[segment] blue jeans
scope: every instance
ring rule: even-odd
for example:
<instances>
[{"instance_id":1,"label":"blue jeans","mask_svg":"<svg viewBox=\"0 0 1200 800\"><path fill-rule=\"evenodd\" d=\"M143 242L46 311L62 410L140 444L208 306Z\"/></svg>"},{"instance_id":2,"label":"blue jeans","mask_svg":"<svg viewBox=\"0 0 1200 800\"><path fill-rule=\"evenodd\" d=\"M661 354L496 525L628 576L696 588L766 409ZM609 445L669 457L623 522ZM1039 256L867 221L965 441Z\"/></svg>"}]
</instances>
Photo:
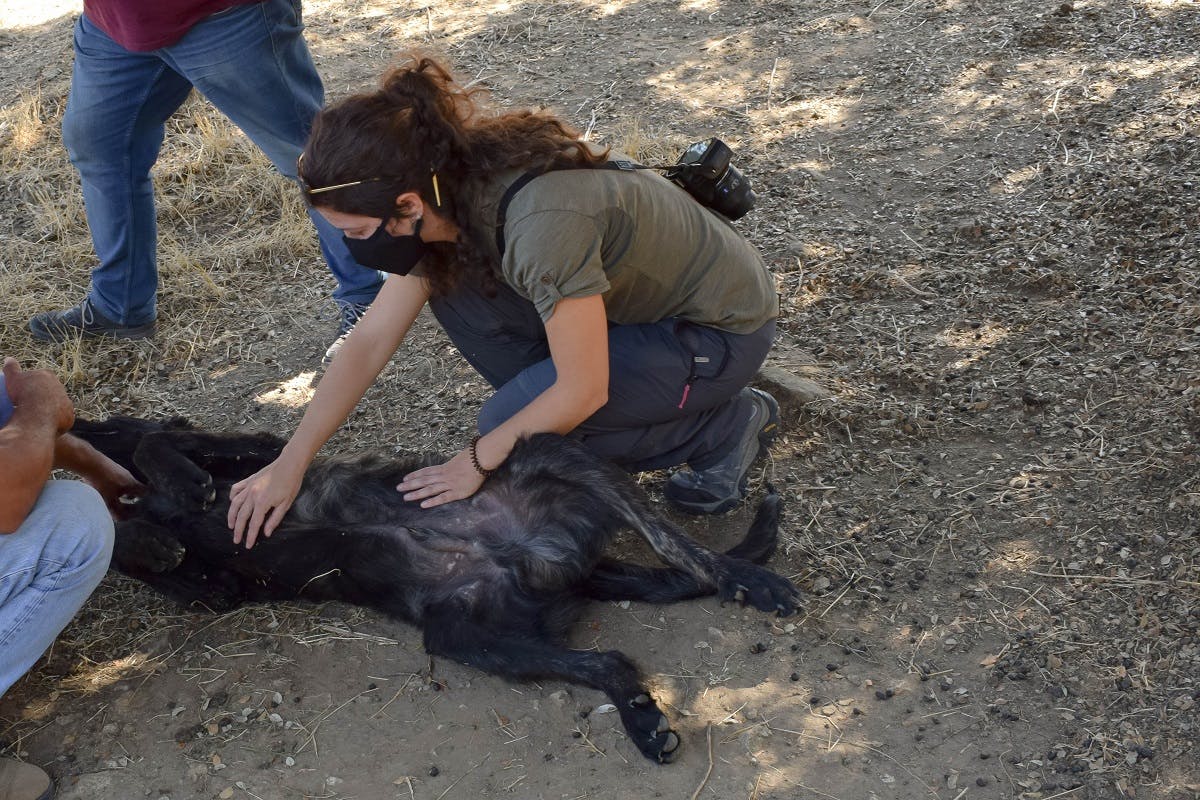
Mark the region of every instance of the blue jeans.
<instances>
[{"instance_id":1,"label":"blue jeans","mask_svg":"<svg viewBox=\"0 0 1200 800\"><path fill-rule=\"evenodd\" d=\"M739 394L757 372L773 343L776 325L773 319L753 333L739 335L672 318L651 324L609 325L609 401L571 433L596 454L632 471L659 469L685 464L701 471L722 459L739 442L752 402ZM468 287L430 302L432 312L464 357L497 390L481 409L477 424L484 435L510 418L552 385L557 378L543 324L533 304L505 285L492 298Z\"/></svg>"},{"instance_id":2,"label":"blue jeans","mask_svg":"<svg viewBox=\"0 0 1200 800\"><path fill-rule=\"evenodd\" d=\"M78 481L51 481L46 485L31 512L15 533L0 536L0 696L40 658L98 585L107 570L113 546L114 526L108 511L98 492Z\"/></svg>"},{"instance_id":3,"label":"blue jeans","mask_svg":"<svg viewBox=\"0 0 1200 800\"><path fill-rule=\"evenodd\" d=\"M198 22L179 42L152 52L127 51L82 14L75 27L72 86L63 122L63 140L81 179L87 217L99 264L92 273L91 302L106 316L124 325L142 325L156 318L156 223L151 172L165 136L165 123L195 87L253 141L284 176L296 179L296 162L306 140L313 117L323 104L323 87L304 40L299 0L266 0L260 3L236 6ZM370 303L382 283L383 274L356 264L334 227L310 210L323 253L338 285L333 297L344 302Z\"/></svg>"}]
</instances>

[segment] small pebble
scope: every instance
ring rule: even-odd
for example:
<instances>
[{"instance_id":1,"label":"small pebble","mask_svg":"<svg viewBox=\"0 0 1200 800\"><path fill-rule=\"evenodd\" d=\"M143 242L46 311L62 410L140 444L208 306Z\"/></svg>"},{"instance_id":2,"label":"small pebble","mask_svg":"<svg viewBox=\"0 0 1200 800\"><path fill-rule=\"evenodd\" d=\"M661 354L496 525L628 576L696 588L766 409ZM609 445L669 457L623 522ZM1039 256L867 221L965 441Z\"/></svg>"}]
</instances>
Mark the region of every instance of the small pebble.
<instances>
[{"instance_id":1,"label":"small pebble","mask_svg":"<svg viewBox=\"0 0 1200 800\"><path fill-rule=\"evenodd\" d=\"M975 782L977 786L982 787L986 787L989 782L987 778L982 776L977 778Z\"/></svg>"},{"instance_id":2,"label":"small pebble","mask_svg":"<svg viewBox=\"0 0 1200 800\"><path fill-rule=\"evenodd\" d=\"M437 777L440 773L439 768L435 765L430 767L428 774L432 777Z\"/></svg>"}]
</instances>

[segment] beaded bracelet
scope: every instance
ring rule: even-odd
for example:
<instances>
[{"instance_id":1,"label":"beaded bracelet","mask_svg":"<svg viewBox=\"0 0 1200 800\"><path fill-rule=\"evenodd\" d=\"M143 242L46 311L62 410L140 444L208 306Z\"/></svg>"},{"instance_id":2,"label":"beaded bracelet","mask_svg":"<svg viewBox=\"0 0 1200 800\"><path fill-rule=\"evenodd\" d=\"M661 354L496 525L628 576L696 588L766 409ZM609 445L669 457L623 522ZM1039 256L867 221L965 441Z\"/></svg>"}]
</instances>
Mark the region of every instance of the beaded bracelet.
<instances>
[{"instance_id":1,"label":"beaded bracelet","mask_svg":"<svg viewBox=\"0 0 1200 800\"><path fill-rule=\"evenodd\" d=\"M470 455L472 464L475 470L485 479L492 475L496 471L493 469L484 469L479 461L477 453L477 446L482 436L477 435L472 440L470 446Z\"/></svg>"}]
</instances>

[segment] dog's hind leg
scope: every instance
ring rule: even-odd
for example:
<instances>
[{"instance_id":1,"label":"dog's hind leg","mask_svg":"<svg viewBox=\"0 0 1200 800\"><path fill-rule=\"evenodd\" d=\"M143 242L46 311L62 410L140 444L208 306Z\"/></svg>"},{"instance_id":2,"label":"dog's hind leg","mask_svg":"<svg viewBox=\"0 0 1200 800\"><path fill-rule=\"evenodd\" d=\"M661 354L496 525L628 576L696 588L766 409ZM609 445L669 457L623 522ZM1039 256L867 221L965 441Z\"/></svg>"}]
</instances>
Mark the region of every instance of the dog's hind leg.
<instances>
[{"instance_id":1,"label":"dog's hind leg","mask_svg":"<svg viewBox=\"0 0 1200 800\"><path fill-rule=\"evenodd\" d=\"M716 593L722 601L736 600L765 612L775 611L784 616L794 612L799 602L799 592L790 581L746 559L715 552L702 546L669 521L653 511L646 502L628 494L621 498L626 501L623 509L625 521L644 537L653 550L669 565L693 576L706 593ZM745 552L752 556L757 551L767 552L761 547L748 547Z\"/></svg>"},{"instance_id":2,"label":"dog's hind leg","mask_svg":"<svg viewBox=\"0 0 1200 800\"><path fill-rule=\"evenodd\" d=\"M580 590L581 596L594 600L608 601L631 600L653 603L671 603L712 595L716 589L691 573L678 569L645 567L611 559L601 559ZM769 493L760 504L747 534L742 541L724 553L728 557L742 559L758 564L765 563L774 552L777 544L782 502L778 494L771 488Z\"/></svg>"},{"instance_id":3,"label":"dog's hind leg","mask_svg":"<svg viewBox=\"0 0 1200 800\"><path fill-rule=\"evenodd\" d=\"M718 553L703 547L676 526L655 512L644 494L614 465L596 458L576 443L539 433L515 448L505 467L516 480L535 485L540 481L559 480L568 475L580 498L586 497L593 512L603 509L639 533L666 564L692 576L705 593L716 593L722 601L737 600L765 612L776 611L782 615L793 613L799 601L799 593L791 582L744 558ZM771 548L747 547L747 555L761 555Z\"/></svg>"},{"instance_id":4,"label":"dog's hind leg","mask_svg":"<svg viewBox=\"0 0 1200 800\"><path fill-rule=\"evenodd\" d=\"M668 721L642 684L638 670L627 657L616 651L601 652L572 650L529 635L501 631L468 619L455 607L431 613L424 622L425 647L430 652L505 678L517 680L556 679L588 686L604 692L617 709L625 729L633 742L646 757L661 763L669 762L675 757L679 743L678 735L670 729Z\"/></svg>"}]
</instances>

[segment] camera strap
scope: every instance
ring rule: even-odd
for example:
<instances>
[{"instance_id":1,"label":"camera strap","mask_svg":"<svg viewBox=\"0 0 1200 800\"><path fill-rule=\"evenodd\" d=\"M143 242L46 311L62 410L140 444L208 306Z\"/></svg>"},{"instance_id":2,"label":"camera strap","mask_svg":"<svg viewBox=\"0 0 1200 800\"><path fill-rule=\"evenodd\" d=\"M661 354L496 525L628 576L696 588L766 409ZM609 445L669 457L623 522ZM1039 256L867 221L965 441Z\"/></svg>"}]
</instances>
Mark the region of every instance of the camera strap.
<instances>
[{"instance_id":1,"label":"camera strap","mask_svg":"<svg viewBox=\"0 0 1200 800\"><path fill-rule=\"evenodd\" d=\"M500 200L497 213L495 229L495 239L498 251L502 259L505 251L504 227L507 219L507 210L514 196L534 179L549 172L579 169L601 169L627 171L633 171L641 169L658 169L654 167L650 167L625 159L616 159L588 166L553 166L543 169L529 170L518 177L508 188Z\"/></svg>"}]
</instances>

